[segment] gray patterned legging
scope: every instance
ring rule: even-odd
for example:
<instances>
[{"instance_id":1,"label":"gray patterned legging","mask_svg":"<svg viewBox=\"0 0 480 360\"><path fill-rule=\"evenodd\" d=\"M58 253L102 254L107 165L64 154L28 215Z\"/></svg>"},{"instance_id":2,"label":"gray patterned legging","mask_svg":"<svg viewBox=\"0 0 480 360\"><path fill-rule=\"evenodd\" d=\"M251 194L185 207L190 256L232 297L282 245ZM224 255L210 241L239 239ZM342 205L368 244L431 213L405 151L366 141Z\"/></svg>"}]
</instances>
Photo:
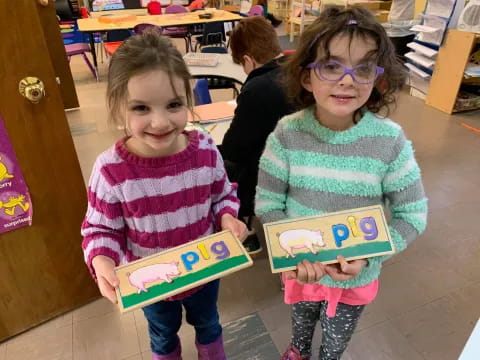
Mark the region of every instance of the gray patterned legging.
<instances>
[{"instance_id":1,"label":"gray patterned legging","mask_svg":"<svg viewBox=\"0 0 480 360\"><path fill-rule=\"evenodd\" d=\"M318 320L320 320L323 332L319 360L338 360L345 350L351 338L359 318L365 306L365 305L354 306L341 303L338 303L335 317L330 318L326 315L327 303L325 300L320 302L300 302L293 305L292 314L292 343L299 351L301 356L311 356L311 348L314 331Z\"/></svg>"}]
</instances>

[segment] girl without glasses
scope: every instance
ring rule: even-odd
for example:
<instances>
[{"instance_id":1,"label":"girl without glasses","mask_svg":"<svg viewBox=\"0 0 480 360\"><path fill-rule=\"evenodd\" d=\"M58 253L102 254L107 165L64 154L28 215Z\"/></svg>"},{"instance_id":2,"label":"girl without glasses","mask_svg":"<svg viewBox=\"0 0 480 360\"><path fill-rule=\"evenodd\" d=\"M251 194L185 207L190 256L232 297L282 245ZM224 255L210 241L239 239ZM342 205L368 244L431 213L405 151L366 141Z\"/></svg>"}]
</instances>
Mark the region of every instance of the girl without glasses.
<instances>
[{"instance_id":1,"label":"girl without glasses","mask_svg":"<svg viewBox=\"0 0 480 360\"><path fill-rule=\"evenodd\" d=\"M192 110L191 77L181 55L168 38L164 37L152 30L130 38L121 45L110 61L108 78L107 101L111 120L127 129L127 134L99 156L96 160L88 186L88 209L82 228L83 241L82 245L86 262L103 296L116 303L115 288L120 283L113 270L115 266L154 254L192 241L220 230L230 230L240 239L246 234L246 226L236 218L239 206L235 184L230 183L226 175L222 158L211 137L198 131L185 131L188 115ZM186 312L186 321L195 327L198 360L226 360L217 306L219 279L209 283L144 307L143 311L147 320L153 360L181 360L181 344L177 334L182 324L182 307Z\"/></svg>"}]
</instances>

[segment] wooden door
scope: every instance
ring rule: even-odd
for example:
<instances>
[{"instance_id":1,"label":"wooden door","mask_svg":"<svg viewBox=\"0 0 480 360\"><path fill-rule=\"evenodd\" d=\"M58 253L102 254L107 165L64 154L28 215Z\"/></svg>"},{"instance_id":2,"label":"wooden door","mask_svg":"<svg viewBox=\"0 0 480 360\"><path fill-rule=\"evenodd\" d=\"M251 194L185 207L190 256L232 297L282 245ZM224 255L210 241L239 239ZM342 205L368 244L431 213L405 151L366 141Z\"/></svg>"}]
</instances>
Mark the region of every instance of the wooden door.
<instances>
[{"instance_id":1,"label":"wooden door","mask_svg":"<svg viewBox=\"0 0 480 360\"><path fill-rule=\"evenodd\" d=\"M7 1L1 0L0 5L0 112L31 196L33 211L33 225L0 234L0 341L32 327L60 314L78 307L99 296L96 287L85 266L81 249L80 225L86 209L86 191L63 106L41 22L56 21L52 0L47 6L40 5L41 0L23 0ZM38 104L34 104L21 96L18 89L19 81L26 76L36 76L44 82L46 95Z\"/></svg>"}]
</instances>

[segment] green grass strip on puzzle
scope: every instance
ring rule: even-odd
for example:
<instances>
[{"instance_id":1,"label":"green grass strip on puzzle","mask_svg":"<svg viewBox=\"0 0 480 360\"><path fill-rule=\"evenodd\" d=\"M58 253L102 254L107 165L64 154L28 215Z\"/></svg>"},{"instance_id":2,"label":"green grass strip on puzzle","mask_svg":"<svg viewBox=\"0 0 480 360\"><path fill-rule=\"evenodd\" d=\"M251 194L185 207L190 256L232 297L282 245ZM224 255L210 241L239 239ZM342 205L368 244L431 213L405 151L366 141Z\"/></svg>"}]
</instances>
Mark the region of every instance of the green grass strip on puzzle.
<instances>
[{"instance_id":1,"label":"green grass strip on puzzle","mask_svg":"<svg viewBox=\"0 0 480 360\"><path fill-rule=\"evenodd\" d=\"M225 271L248 262L247 256L242 255L230 258L203 269L197 272L188 274L184 276L174 278L172 283L163 282L157 285L148 288L148 292L142 292L139 294L135 293L122 297L122 302L125 309L136 305L145 301L172 291L213 275L217 273Z\"/></svg>"},{"instance_id":2,"label":"green grass strip on puzzle","mask_svg":"<svg viewBox=\"0 0 480 360\"><path fill-rule=\"evenodd\" d=\"M273 260L273 264L275 269L281 268L295 266L304 259L308 260L312 262L317 261L328 261L335 260L338 255L342 255L346 258L356 256L362 256L363 254L380 253L393 250L392 249L390 242L376 242L360 244L347 248L342 249L322 250L315 254L309 252L296 254L296 258L274 257Z\"/></svg>"}]
</instances>

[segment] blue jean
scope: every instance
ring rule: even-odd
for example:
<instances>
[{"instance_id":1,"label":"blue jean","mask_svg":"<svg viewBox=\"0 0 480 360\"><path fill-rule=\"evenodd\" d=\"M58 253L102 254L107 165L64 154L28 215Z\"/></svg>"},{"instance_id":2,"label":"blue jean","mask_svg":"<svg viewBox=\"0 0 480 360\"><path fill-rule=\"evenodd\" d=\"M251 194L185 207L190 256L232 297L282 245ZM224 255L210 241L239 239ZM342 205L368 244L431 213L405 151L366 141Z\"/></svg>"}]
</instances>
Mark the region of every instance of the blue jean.
<instances>
[{"instance_id":1,"label":"blue jean","mask_svg":"<svg viewBox=\"0 0 480 360\"><path fill-rule=\"evenodd\" d=\"M177 334L181 326L182 320L182 304L185 309L187 322L195 328L196 336L196 340L203 345L212 343L222 334L222 330L217 309L217 303L219 287L219 280L214 280L192 295L184 299L175 301L161 301L144 307L143 310L148 323L149 332L152 352L156 354L163 355L169 354L177 348L179 341Z\"/></svg>"}]
</instances>

